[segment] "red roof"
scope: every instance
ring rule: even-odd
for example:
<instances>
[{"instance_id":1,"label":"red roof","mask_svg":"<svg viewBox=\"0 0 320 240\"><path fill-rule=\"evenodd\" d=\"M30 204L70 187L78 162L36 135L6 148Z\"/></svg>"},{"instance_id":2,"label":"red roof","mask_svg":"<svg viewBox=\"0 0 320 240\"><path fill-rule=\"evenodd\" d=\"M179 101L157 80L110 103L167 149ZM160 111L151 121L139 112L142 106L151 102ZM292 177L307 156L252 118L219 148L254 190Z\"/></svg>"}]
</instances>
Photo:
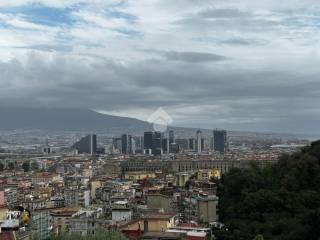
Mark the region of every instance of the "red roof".
<instances>
[{"instance_id":1,"label":"red roof","mask_svg":"<svg viewBox=\"0 0 320 240\"><path fill-rule=\"evenodd\" d=\"M15 240L15 238L13 232L0 232L0 239L3 240Z\"/></svg>"},{"instance_id":2,"label":"red roof","mask_svg":"<svg viewBox=\"0 0 320 240\"><path fill-rule=\"evenodd\" d=\"M198 224L196 223L180 223L176 226L181 227L198 227Z\"/></svg>"}]
</instances>

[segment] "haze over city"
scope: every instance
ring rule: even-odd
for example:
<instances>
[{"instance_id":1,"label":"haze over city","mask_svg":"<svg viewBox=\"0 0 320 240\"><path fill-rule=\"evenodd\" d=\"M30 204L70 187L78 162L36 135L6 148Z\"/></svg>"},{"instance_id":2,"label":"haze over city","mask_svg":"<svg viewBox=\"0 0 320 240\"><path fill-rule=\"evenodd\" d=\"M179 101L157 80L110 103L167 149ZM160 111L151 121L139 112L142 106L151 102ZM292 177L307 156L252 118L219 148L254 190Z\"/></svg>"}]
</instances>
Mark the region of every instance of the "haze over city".
<instances>
[{"instance_id":1,"label":"haze over city","mask_svg":"<svg viewBox=\"0 0 320 240\"><path fill-rule=\"evenodd\" d=\"M319 133L318 123L320 118L319 103L319 12L320 2L313 0L300 1L250 0L241 1L153 0L129 1L125 0L92 1L70 0L61 1L41 0L1 0L0 5L0 104L7 107L84 108L115 115L132 117L145 120L159 107L163 107L172 118L174 126L213 128L224 128L234 130L312 134Z\"/></svg>"}]
</instances>

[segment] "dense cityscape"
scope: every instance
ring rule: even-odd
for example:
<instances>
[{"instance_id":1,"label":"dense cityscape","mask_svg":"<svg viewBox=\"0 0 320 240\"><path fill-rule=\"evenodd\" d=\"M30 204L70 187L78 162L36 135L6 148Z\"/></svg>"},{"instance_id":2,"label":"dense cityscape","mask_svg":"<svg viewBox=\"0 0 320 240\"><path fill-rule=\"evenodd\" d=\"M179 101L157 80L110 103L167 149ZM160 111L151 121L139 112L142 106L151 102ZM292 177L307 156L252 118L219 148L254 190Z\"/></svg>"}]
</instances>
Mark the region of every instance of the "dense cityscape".
<instances>
[{"instance_id":1,"label":"dense cityscape","mask_svg":"<svg viewBox=\"0 0 320 240\"><path fill-rule=\"evenodd\" d=\"M163 132L152 131L144 132L142 136L124 134L110 138L89 134L76 139L66 135L48 135L43 141L34 136L30 139L30 132L18 132L1 139L0 172L1 190L0 188L1 211L0 220L1 234L14 233L16 239L48 239L54 235L59 236L66 233L73 233L83 235L90 235L100 228L121 232L128 239L214 239L212 227L223 227L223 222L219 222L218 209L219 199L216 194L217 190L216 181L232 168L248 169L253 164L262 168L277 161L282 154L290 154L309 144L309 140L300 140L296 138L271 136L267 139L254 138L245 141L240 137L232 137L224 130L211 130L211 136L204 136L200 129L188 138L181 138L175 134L174 129Z\"/></svg>"}]
</instances>

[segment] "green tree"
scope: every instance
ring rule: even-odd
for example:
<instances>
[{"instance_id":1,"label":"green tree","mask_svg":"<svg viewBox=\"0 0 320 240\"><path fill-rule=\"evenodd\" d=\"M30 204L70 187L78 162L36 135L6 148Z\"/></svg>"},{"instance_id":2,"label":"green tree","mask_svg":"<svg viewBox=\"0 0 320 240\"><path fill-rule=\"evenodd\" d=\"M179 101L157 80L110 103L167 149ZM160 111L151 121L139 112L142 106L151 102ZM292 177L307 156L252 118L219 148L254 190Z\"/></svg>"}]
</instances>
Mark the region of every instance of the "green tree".
<instances>
[{"instance_id":1,"label":"green tree","mask_svg":"<svg viewBox=\"0 0 320 240\"><path fill-rule=\"evenodd\" d=\"M32 162L31 165L31 169L34 171L38 171L39 169L39 164L36 162Z\"/></svg>"},{"instance_id":2,"label":"green tree","mask_svg":"<svg viewBox=\"0 0 320 240\"><path fill-rule=\"evenodd\" d=\"M263 235L260 234L258 235L253 239L256 240L264 240L264 239Z\"/></svg>"},{"instance_id":3,"label":"green tree","mask_svg":"<svg viewBox=\"0 0 320 240\"><path fill-rule=\"evenodd\" d=\"M9 170L14 170L15 166L13 162L9 162L8 166Z\"/></svg>"},{"instance_id":4,"label":"green tree","mask_svg":"<svg viewBox=\"0 0 320 240\"><path fill-rule=\"evenodd\" d=\"M28 161L24 162L23 161L22 167L24 171L25 172L29 172L30 168L30 162Z\"/></svg>"}]
</instances>

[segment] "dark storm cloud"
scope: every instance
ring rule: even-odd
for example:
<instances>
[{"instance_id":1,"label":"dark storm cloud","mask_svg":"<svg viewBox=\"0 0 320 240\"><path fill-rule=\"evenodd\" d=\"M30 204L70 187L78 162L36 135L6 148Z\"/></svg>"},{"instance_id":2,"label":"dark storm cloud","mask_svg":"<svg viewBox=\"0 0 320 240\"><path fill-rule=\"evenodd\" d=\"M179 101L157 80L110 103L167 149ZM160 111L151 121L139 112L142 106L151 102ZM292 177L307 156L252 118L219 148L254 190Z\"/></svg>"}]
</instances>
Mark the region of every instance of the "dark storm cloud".
<instances>
[{"instance_id":1,"label":"dark storm cloud","mask_svg":"<svg viewBox=\"0 0 320 240\"><path fill-rule=\"evenodd\" d=\"M173 64L165 60L142 61L123 65L112 60L83 59L76 57L59 56L53 55L48 61L45 55L33 53L23 63L18 60L0 64L0 70L4 73L0 77L0 100L2 104L13 105L67 107L84 107L111 111L122 109L129 109L138 107L147 109L159 106L179 110L181 105L197 106L201 114L196 114L186 111L184 112L195 121L201 116L216 125L235 128L235 126L248 127L252 119L256 125L263 124L267 126L283 121L290 121L292 126L300 124L295 112L298 108L300 113L319 118L320 113L315 111L318 107L320 86L316 75L308 75L308 81L301 82L301 76L283 71L248 70L231 68L227 71L223 68L216 66L214 62L208 66L196 66L193 62L183 61L174 61ZM209 105L209 109L202 108L204 103ZM218 110L210 108L218 105ZM294 116L298 120L291 120ZM214 122L219 118L221 122ZM223 124L222 119L226 119Z\"/></svg>"},{"instance_id":2,"label":"dark storm cloud","mask_svg":"<svg viewBox=\"0 0 320 240\"><path fill-rule=\"evenodd\" d=\"M249 70L232 69L232 67L228 69L216 67L213 64L207 67L203 66L195 66L192 64L171 64L161 61L154 62L143 62L134 65L122 73L128 78L134 79L136 85L142 87L155 86L165 90L179 97L183 96L186 100L204 102L216 99L231 98L231 99L261 97L297 97L301 96L310 97L316 97L318 92L314 92L312 86L316 88L320 87L315 75L309 75L309 81L300 82L303 76L283 71ZM314 82L309 82L312 78Z\"/></svg>"}]
</instances>

